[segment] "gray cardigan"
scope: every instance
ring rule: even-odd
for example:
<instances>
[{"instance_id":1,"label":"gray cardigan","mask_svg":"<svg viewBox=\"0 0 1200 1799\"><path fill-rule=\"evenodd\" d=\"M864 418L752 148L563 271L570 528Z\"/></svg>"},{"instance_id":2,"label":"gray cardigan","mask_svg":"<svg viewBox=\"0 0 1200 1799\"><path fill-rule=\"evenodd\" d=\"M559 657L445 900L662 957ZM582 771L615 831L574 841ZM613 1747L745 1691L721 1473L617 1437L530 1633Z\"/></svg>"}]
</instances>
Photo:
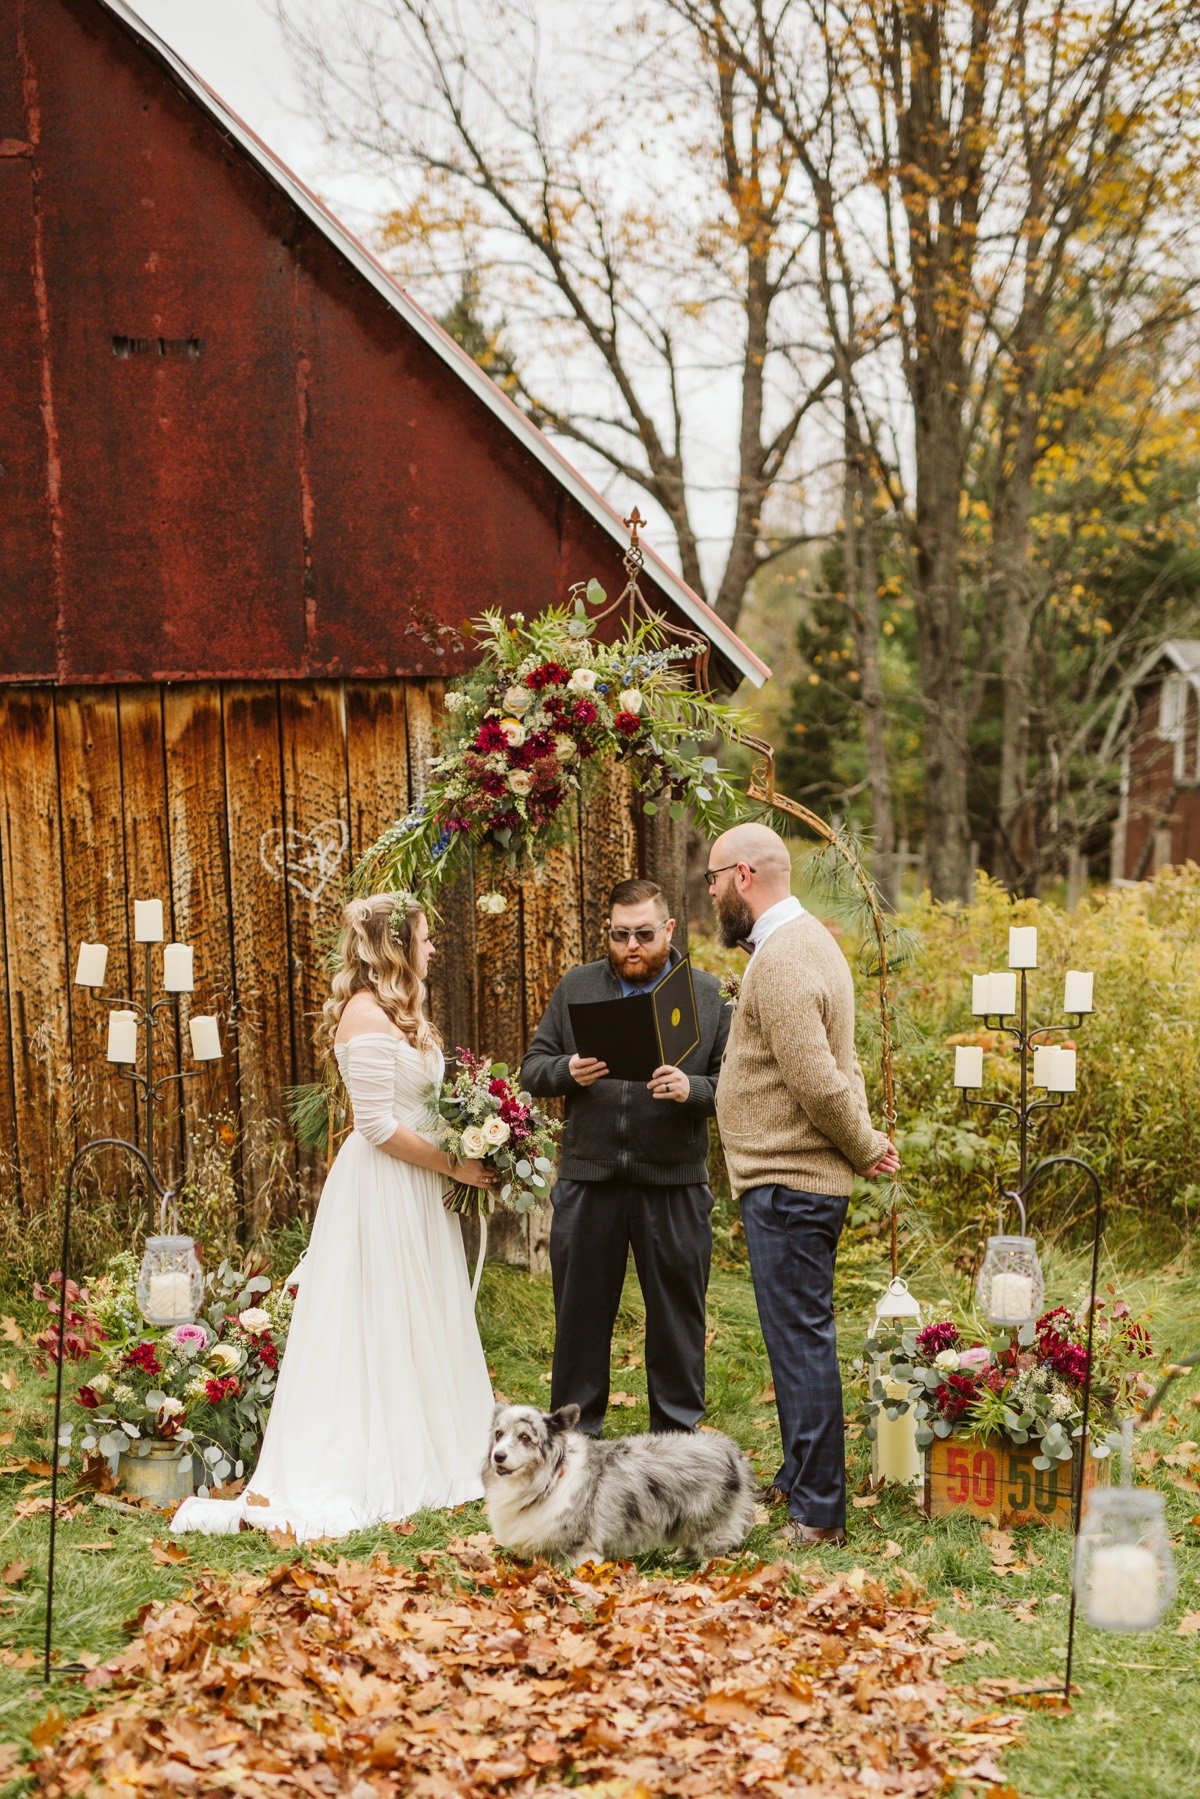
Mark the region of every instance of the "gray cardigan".
<instances>
[{"instance_id":1,"label":"gray cardigan","mask_svg":"<svg viewBox=\"0 0 1200 1799\"><path fill-rule=\"evenodd\" d=\"M722 1001L717 978L694 968L692 977L701 1040L680 1065L689 1076L690 1096L686 1101L655 1100L643 1084L606 1077L585 1089L571 1079L568 1063L576 1048L567 1005L619 998L620 986L607 959L575 967L558 983L521 1066L521 1084L537 1097L566 1097L566 1123L559 1160L559 1173L569 1181L596 1182L622 1177L646 1185L695 1185L707 1182L708 1118L714 1113L717 1078L730 1023L730 1007ZM671 951L672 965L681 959Z\"/></svg>"}]
</instances>

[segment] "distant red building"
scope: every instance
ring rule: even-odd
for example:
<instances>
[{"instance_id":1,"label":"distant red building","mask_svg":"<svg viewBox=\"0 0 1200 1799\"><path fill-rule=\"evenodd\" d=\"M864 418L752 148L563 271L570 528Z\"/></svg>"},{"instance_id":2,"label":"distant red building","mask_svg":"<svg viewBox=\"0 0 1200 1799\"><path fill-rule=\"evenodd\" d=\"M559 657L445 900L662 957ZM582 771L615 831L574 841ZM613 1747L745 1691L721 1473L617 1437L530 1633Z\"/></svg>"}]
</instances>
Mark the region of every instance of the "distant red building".
<instances>
[{"instance_id":1,"label":"distant red building","mask_svg":"<svg viewBox=\"0 0 1200 1799\"><path fill-rule=\"evenodd\" d=\"M134 1128L127 1096L105 1077L97 1006L68 983L70 949L83 937L113 945L112 981L129 978L128 902L155 894L168 901L171 933L197 945L198 999L226 1019L228 1058L189 1090L187 1127L222 1113L241 1138L239 1177L252 1220L270 1208L273 1158L297 1166L279 1126L281 1088L312 1075L311 1033L341 881L353 857L420 792L445 678L466 665L469 621L487 605L534 613L592 574L615 593L626 535L618 515L374 259L120 0L0 0L0 1078L0 1136L26 1209L42 1204L73 1141L93 1126ZM582 849L557 859L477 945L469 895L458 902L436 1005L450 1038L513 1053L561 963L597 940L599 888L657 850L618 793L582 820ZM663 562L648 555L646 598L710 640L717 680L764 679L765 667Z\"/></svg>"},{"instance_id":2,"label":"distant red building","mask_svg":"<svg viewBox=\"0 0 1200 1799\"><path fill-rule=\"evenodd\" d=\"M1122 763L1120 805L1113 836L1112 879L1138 881L1166 866L1191 861L1200 863L1200 639L1164 640L1145 660L1133 684L1130 702L1134 715Z\"/></svg>"}]
</instances>

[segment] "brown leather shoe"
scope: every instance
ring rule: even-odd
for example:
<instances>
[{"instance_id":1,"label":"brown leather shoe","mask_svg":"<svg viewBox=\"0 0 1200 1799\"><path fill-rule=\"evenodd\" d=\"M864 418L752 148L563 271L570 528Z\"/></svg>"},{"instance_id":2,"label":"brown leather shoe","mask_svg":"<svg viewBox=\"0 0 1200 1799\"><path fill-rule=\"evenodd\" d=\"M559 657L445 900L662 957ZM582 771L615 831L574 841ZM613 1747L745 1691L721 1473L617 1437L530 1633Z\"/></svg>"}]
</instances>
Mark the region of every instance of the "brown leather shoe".
<instances>
[{"instance_id":1,"label":"brown leather shoe","mask_svg":"<svg viewBox=\"0 0 1200 1799\"><path fill-rule=\"evenodd\" d=\"M785 1529L786 1538L790 1546L797 1548L824 1545L843 1547L848 1539L844 1528L836 1527L816 1527L807 1525L795 1519L790 1519Z\"/></svg>"}]
</instances>

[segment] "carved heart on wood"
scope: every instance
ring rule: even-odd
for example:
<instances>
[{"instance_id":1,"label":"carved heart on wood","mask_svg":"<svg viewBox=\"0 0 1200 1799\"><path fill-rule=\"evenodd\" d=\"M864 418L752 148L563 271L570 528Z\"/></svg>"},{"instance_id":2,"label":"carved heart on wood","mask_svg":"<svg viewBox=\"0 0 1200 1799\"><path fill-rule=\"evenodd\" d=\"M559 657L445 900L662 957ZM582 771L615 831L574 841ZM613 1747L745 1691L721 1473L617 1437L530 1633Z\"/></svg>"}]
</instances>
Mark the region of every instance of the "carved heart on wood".
<instances>
[{"instance_id":1,"label":"carved heart on wood","mask_svg":"<svg viewBox=\"0 0 1200 1799\"><path fill-rule=\"evenodd\" d=\"M349 832L347 824L339 818L320 821L307 832L291 826L286 830L273 826L260 837L260 859L266 871L279 881L285 880L294 889L315 903L337 871L348 846Z\"/></svg>"}]
</instances>

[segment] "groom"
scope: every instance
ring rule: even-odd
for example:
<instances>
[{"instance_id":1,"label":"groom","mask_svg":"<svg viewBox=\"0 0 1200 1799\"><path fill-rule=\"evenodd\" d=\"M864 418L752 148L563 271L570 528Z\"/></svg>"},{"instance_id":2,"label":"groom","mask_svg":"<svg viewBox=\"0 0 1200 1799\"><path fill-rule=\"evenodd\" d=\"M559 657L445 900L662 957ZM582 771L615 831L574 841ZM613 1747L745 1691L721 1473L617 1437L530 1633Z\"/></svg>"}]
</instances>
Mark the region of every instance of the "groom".
<instances>
[{"instance_id":1,"label":"groom","mask_svg":"<svg viewBox=\"0 0 1200 1799\"><path fill-rule=\"evenodd\" d=\"M833 1309L834 1263L855 1172L871 1176L894 1172L900 1164L889 1139L872 1127L854 1044L854 993L850 968L830 932L791 896L791 858L784 840L763 824L737 826L712 845L706 877L723 945L749 947L750 957L736 1005L717 1093L717 1115L733 1193L739 1199L760 1321L774 1381L784 1461L773 1483L773 1496L787 1500L793 1544L845 1541L845 1467L842 1396Z\"/></svg>"},{"instance_id":2,"label":"groom","mask_svg":"<svg viewBox=\"0 0 1200 1799\"><path fill-rule=\"evenodd\" d=\"M715 976L696 970L692 975L700 1040L680 1067L661 1065L646 1085L610 1077L605 1063L578 1055L568 1005L648 993L681 958L671 944L675 925L661 889L650 880L619 881L609 895L607 958L571 969L558 984L521 1065L521 1084L536 1096L566 1098L566 1123L552 1203L550 1250L556 1321L550 1409L573 1403L580 1408L579 1429L599 1436L609 1396L611 1339L631 1247L646 1306L645 1352L651 1431L693 1431L705 1408L705 1303L712 1244L712 1195L707 1181L708 1127L730 1017Z\"/></svg>"}]
</instances>

